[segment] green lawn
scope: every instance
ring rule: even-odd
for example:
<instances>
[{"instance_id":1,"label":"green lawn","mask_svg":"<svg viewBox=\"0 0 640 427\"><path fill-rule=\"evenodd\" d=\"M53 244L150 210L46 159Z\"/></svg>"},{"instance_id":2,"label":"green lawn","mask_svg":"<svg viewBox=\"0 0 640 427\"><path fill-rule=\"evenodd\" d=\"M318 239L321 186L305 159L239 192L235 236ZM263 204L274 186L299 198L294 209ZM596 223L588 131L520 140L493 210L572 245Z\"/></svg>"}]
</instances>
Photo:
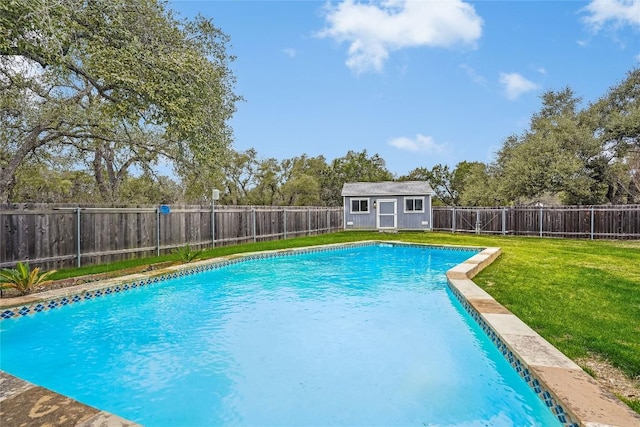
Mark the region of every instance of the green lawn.
<instances>
[{"instance_id":1,"label":"green lawn","mask_svg":"<svg viewBox=\"0 0 640 427\"><path fill-rule=\"evenodd\" d=\"M502 247L502 254L500 258L473 280L569 357L573 359L593 355L604 358L631 378L640 378L640 241L601 241L469 235L465 234L409 232L394 234L371 232L339 232L325 235L223 247L205 251L202 257L207 258L235 253L371 239L399 240L422 243ZM54 278L67 277L133 266L159 260L158 259L132 260L111 265L59 271ZM638 408L638 400L627 402L633 407ZM161 259L178 259L175 254Z\"/></svg>"}]
</instances>

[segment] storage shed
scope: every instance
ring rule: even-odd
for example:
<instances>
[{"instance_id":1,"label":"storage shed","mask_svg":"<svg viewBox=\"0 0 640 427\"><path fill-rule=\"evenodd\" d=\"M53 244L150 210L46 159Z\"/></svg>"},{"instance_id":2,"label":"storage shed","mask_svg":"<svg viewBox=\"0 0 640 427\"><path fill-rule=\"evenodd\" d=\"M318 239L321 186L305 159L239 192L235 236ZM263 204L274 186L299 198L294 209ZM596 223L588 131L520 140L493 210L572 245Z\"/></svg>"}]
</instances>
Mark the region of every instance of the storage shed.
<instances>
[{"instance_id":1,"label":"storage shed","mask_svg":"<svg viewBox=\"0 0 640 427\"><path fill-rule=\"evenodd\" d=\"M404 182L367 182L345 183L342 190L344 213L344 229L372 230L432 230L432 220L431 201L434 191L426 181L406 181Z\"/></svg>"}]
</instances>

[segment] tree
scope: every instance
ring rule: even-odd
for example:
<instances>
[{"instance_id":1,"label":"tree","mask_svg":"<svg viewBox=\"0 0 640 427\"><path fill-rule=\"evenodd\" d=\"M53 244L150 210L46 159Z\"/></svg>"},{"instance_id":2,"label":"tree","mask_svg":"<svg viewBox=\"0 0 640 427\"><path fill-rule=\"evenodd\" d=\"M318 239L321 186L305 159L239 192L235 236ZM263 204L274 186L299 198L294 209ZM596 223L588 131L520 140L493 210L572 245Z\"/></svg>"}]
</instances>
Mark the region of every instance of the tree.
<instances>
[{"instance_id":1,"label":"tree","mask_svg":"<svg viewBox=\"0 0 640 427\"><path fill-rule=\"evenodd\" d=\"M282 204L287 206L318 205L322 204L321 195L321 180L323 176L326 176L328 167L324 156L312 157L308 157L305 153L301 156L286 160L281 163L282 178L283 182L281 189Z\"/></svg>"},{"instance_id":2,"label":"tree","mask_svg":"<svg viewBox=\"0 0 640 427\"><path fill-rule=\"evenodd\" d=\"M424 167L420 167L413 170L406 176L401 177L400 180L412 180L427 181L432 187L436 195L436 202L449 206L456 206L461 203L460 199L466 188L475 177L475 170L485 170L485 164L478 162L473 162L461 161L452 171L448 165L437 164L430 170ZM469 176L474 174L474 178Z\"/></svg>"},{"instance_id":3,"label":"tree","mask_svg":"<svg viewBox=\"0 0 640 427\"><path fill-rule=\"evenodd\" d=\"M638 184L637 156L640 152L640 69L631 70L625 79L588 107L580 110L581 99L568 87L560 91L548 91L542 95L542 105L540 111L532 116L530 128L521 135L512 135L505 140L490 171L491 182L499 199L512 203L528 203L555 197L560 203L573 204L640 203L640 188Z\"/></svg>"},{"instance_id":4,"label":"tree","mask_svg":"<svg viewBox=\"0 0 640 427\"><path fill-rule=\"evenodd\" d=\"M398 181L427 181L432 178L431 173L428 168L422 167L417 167L411 171L406 175L404 175L398 178ZM430 185L434 186L433 185L430 181Z\"/></svg>"},{"instance_id":5,"label":"tree","mask_svg":"<svg viewBox=\"0 0 640 427\"><path fill-rule=\"evenodd\" d=\"M229 149L221 162L223 177L223 185L225 189L223 193L223 201L234 205L248 204L250 190L256 185L256 176L258 164L256 149L251 148L243 152L236 152Z\"/></svg>"},{"instance_id":6,"label":"tree","mask_svg":"<svg viewBox=\"0 0 640 427\"><path fill-rule=\"evenodd\" d=\"M434 190L436 197L436 202L443 205L454 206L458 204L458 192L453 186L454 172L450 170L449 165L436 164L431 170L421 167L412 170L406 177L402 177L401 180L412 180L427 181Z\"/></svg>"},{"instance_id":7,"label":"tree","mask_svg":"<svg viewBox=\"0 0 640 427\"><path fill-rule=\"evenodd\" d=\"M0 146L5 147L0 165L0 203L11 197L19 167L38 152L64 147L80 161L89 159L104 198L114 197L128 167L135 165L143 169L162 157L183 164L195 158L205 167L216 167L219 156L231 143L231 130L227 123L235 110L235 104L240 98L233 93L234 77L229 68L231 58L224 48L230 39L201 15L190 21L176 19L159 0L141 0L134 2L111 0L80 2L69 0L16 0L0 4L0 126Z\"/></svg>"},{"instance_id":8,"label":"tree","mask_svg":"<svg viewBox=\"0 0 640 427\"><path fill-rule=\"evenodd\" d=\"M630 181L629 190L631 197L629 201L633 203L637 202L640 203L640 151L635 151L628 156L628 164L630 171Z\"/></svg>"},{"instance_id":9,"label":"tree","mask_svg":"<svg viewBox=\"0 0 640 427\"><path fill-rule=\"evenodd\" d=\"M348 151L344 157L337 158L333 160L325 172L320 181L322 192L321 198L327 206L340 206L342 203L341 191L345 182L365 182L388 181L392 180L393 176L386 168L385 161L377 153L369 157L365 149L361 152Z\"/></svg>"},{"instance_id":10,"label":"tree","mask_svg":"<svg viewBox=\"0 0 640 427\"><path fill-rule=\"evenodd\" d=\"M457 164L453 172L451 187L458 193L458 202L469 186L479 177L487 175L488 166L481 162L473 161L475 162L463 161Z\"/></svg>"},{"instance_id":11,"label":"tree","mask_svg":"<svg viewBox=\"0 0 640 427\"><path fill-rule=\"evenodd\" d=\"M465 164L464 173L458 173L459 168L456 169L456 177L464 174L463 182L460 186L459 201L460 205L465 206L495 206L504 205L505 201L500 198L500 194L496 190L496 186L497 182L490 166L480 162L461 162Z\"/></svg>"},{"instance_id":12,"label":"tree","mask_svg":"<svg viewBox=\"0 0 640 427\"><path fill-rule=\"evenodd\" d=\"M54 169L43 163L30 163L20 168L16 176L16 185L13 198L14 202L21 203L65 203L69 202L82 203L93 203L98 197L94 179L84 171L75 171Z\"/></svg>"},{"instance_id":13,"label":"tree","mask_svg":"<svg viewBox=\"0 0 640 427\"><path fill-rule=\"evenodd\" d=\"M138 204L165 204L178 203L183 201L183 194L181 186L170 178L162 175L157 176L149 172L146 172L141 175L136 177L127 175L120 186L118 199L123 200L135 201Z\"/></svg>"},{"instance_id":14,"label":"tree","mask_svg":"<svg viewBox=\"0 0 640 427\"><path fill-rule=\"evenodd\" d=\"M581 99L576 97L570 87L557 92L549 91L542 95L543 103L540 112L533 115L530 128L521 135L508 137L498 152L495 170L502 184L499 188L500 192L500 199L517 203L533 200L547 194L558 194L563 203L578 204L587 204L602 203L605 199L606 188L594 173L594 166L601 153L599 144L594 136L589 117L577 110Z\"/></svg>"},{"instance_id":15,"label":"tree","mask_svg":"<svg viewBox=\"0 0 640 427\"><path fill-rule=\"evenodd\" d=\"M637 159L640 154L640 69L636 68L629 72L626 78L619 84L613 87L603 96L590 106L585 113L590 117L595 136L598 140L601 147L601 155L594 169L598 178L607 184L607 200L612 203L640 203L640 187L637 180Z\"/></svg>"},{"instance_id":16,"label":"tree","mask_svg":"<svg viewBox=\"0 0 640 427\"><path fill-rule=\"evenodd\" d=\"M256 173L256 177L257 185L251 192L249 196L251 204L260 205L273 206L279 204L281 197L281 180L282 170L280 164L276 158L269 158L258 162Z\"/></svg>"},{"instance_id":17,"label":"tree","mask_svg":"<svg viewBox=\"0 0 640 427\"><path fill-rule=\"evenodd\" d=\"M640 67L630 71L621 83L613 87L603 96L588 108L596 117L595 127L605 149L610 150L619 158L623 158L629 150L640 151Z\"/></svg>"}]
</instances>

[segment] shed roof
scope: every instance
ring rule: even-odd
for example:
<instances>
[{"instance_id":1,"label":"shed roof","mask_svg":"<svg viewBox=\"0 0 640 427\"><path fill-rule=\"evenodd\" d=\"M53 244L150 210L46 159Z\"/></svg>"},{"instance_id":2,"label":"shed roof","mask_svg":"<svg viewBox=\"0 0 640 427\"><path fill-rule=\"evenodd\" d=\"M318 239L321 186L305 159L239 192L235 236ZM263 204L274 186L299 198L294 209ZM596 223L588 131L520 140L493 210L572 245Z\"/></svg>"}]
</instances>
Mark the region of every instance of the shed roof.
<instances>
[{"instance_id":1,"label":"shed roof","mask_svg":"<svg viewBox=\"0 0 640 427\"><path fill-rule=\"evenodd\" d=\"M428 182L424 181L410 181L394 182L387 181L383 182L366 182L344 183L341 195L349 197L360 196L375 196L422 195L431 195L435 194Z\"/></svg>"}]
</instances>

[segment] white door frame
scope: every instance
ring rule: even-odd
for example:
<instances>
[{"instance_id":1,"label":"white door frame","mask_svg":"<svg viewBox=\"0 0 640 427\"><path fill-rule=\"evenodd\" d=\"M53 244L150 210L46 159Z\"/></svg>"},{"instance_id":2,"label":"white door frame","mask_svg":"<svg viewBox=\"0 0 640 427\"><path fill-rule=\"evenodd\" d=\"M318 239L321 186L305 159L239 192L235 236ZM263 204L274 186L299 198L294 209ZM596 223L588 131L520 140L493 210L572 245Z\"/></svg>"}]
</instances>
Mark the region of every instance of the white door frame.
<instances>
[{"instance_id":1,"label":"white door frame","mask_svg":"<svg viewBox=\"0 0 640 427\"><path fill-rule=\"evenodd\" d=\"M397 229L397 199L376 199L377 206L376 213L376 229ZM393 215L393 227L380 227L380 215L384 216L388 216ZM381 203L393 203L393 214L381 214Z\"/></svg>"}]
</instances>

